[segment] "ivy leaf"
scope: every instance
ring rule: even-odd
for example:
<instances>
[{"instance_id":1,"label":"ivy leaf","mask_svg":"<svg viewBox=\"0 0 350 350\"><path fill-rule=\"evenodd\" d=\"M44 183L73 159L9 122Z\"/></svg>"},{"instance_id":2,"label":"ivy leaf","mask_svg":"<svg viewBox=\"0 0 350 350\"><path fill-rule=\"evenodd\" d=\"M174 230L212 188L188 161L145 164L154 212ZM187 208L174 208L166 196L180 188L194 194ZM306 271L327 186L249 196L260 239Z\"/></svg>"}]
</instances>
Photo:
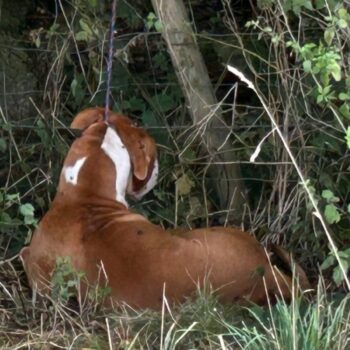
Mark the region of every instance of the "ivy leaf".
<instances>
[{"instance_id":1,"label":"ivy leaf","mask_svg":"<svg viewBox=\"0 0 350 350\"><path fill-rule=\"evenodd\" d=\"M25 203L27 204L22 204L19 209L21 214L24 216L30 215L34 215L34 207L29 203Z\"/></svg>"},{"instance_id":2,"label":"ivy leaf","mask_svg":"<svg viewBox=\"0 0 350 350\"><path fill-rule=\"evenodd\" d=\"M341 218L339 212L337 208L334 204L327 204L324 211L325 217L328 223L331 224L337 223L339 222Z\"/></svg>"},{"instance_id":3,"label":"ivy leaf","mask_svg":"<svg viewBox=\"0 0 350 350\"><path fill-rule=\"evenodd\" d=\"M24 219L24 223L28 225L36 223L36 221L34 217L34 208L31 203L28 203L20 205L19 210L22 215L23 215Z\"/></svg>"}]
</instances>

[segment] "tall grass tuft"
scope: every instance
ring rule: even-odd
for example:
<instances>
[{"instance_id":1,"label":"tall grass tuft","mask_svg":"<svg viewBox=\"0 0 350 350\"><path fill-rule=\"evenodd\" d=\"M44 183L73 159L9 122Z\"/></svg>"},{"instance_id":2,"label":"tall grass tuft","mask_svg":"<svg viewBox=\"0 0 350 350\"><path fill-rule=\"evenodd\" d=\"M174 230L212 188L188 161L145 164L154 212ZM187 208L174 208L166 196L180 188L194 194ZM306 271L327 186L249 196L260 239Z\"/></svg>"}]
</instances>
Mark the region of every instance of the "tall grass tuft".
<instances>
[{"instance_id":1,"label":"tall grass tuft","mask_svg":"<svg viewBox=\"0 0 350 350\"><path fill-rule=\"evenodd\" d=\"M224 320L220 321L226 326L227 330L223 337L227 339L233 339L238 346L243 349L255 349L260 350L281 349L285 350L336 349L349 349L350 343L350 297L348 296L338 301L335 297L331 300L327 296L320 283L316 297L311 303L299 298L294 298L290 305L281 300L274 306L267 309L256 307L249 308L250 322L242 321L238 326L228 323Z\"/></svg>"}]
</instances>

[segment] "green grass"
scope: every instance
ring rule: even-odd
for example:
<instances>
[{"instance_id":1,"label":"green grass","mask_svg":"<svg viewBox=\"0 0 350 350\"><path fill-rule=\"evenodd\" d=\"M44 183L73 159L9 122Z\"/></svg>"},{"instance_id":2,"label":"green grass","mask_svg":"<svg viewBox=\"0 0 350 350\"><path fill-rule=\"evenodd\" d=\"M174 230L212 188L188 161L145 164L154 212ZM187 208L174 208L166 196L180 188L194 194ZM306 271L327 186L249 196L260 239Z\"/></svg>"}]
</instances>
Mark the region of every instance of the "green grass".
<instances>
[{"instance_id":1,"label":"green grass","mask_svg":"<svg viewBox=\"0 0 350 350\"><path fill-rule=\"evenodd\" d=\"M123 349L284 349L306 350L315 349L350 349L350 296L328 296L320 283L317 291L314 296L306 298L293 298L291 305L280 300L276 305L268 307L227 305L220 304L214 296L199 291L195 297L176 307L169 307L165 298L163 308L160 312L148 310L135 310L125 305L120 305L114 309L107 309L94 300L79 304L75 301L63 302L59 300L54 301L49 297L32 296L26 284L23 271L20 264L10 262L0 265L0 297L1 301L0 316L0 349L7 349Z\"/></svg>"}]
</instances>

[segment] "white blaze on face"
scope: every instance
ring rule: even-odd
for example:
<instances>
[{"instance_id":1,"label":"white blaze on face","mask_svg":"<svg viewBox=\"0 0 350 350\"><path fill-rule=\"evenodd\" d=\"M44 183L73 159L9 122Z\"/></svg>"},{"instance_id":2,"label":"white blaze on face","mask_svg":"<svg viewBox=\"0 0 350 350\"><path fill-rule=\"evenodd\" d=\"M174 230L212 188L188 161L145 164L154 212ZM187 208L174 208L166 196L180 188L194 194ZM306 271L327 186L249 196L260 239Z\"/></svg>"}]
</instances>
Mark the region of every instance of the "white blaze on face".
<instances>
[{"instance_id":1,"label":"white blaze on face","mask_svg":"<svg viewBox=\"0 0 350 350\"><path fill-rule=\"evenodd\" d=\"M159 164L157 158L154 162L153 169L151 176L145 185L138 191L133 191L132 186L132 177L130 180L128 185L128 189L127 193L137 199L140 199L151 190L154 188L157 183L157 181L159 170Z\"/></svg>"},{"instance_id":2,"label":"white blaze on face","mask_svg":"<svg viewBox=\"0 0 350 350\"><path fill-rule=\"evenodd\" d=\"M74 165L70 166L66 166L63 168L63 172L66 182L69 183L73 184L74 186L77 184L78 178L79 173L83 165L87 158L88 157L84 157L79 159L78 159Z\"/></svg>"},{"instance_id":3,"label":"white blaze on face","mask_svg":"<svg viewBox=\"0 0 350 350\"><path fill-rule=\"evenodd\" d=\"M114 164L116 172L116 200L128 207L128 205L125 199L125 193L130 173L131 173L131 164L129 154L126 148L122 142L119 136L113 128L107 126L107 128L101 147Z\"/></svg>"}]
</instances>

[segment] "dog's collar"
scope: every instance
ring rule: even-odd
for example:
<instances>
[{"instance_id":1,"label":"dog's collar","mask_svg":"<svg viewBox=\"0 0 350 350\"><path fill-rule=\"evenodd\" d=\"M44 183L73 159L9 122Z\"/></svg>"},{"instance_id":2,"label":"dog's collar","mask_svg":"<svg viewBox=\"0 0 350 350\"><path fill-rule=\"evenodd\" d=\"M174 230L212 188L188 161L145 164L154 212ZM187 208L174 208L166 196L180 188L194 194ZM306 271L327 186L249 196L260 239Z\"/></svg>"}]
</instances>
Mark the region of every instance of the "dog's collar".
<instances>
[{"instance_id":1,"label":"dog's collar","mask_svg":"<svg viewBox=\"0 0 350 350\"><path fill-rule=\"evenodd\" d=\"M116 130L115 126L107 121L104 121L105 125L107 125L107 127L109 127L113 129L115 132Z\"/></svg>"}]
</instances>

